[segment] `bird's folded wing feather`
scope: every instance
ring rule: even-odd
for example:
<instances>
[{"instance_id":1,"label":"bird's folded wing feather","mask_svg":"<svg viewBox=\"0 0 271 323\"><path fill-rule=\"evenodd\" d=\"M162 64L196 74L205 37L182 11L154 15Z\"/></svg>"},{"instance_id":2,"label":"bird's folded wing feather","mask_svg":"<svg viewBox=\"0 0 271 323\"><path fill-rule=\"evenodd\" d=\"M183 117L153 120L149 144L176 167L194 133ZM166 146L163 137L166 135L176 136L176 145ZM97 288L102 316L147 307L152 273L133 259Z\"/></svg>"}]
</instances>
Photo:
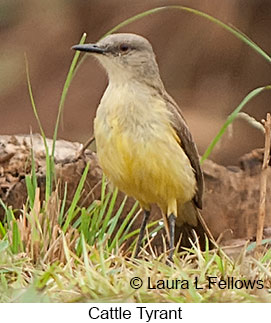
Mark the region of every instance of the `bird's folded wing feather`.
<instances>
[{"instance_id":1,"label":"bird's folded wing feather","mask_svg":"<svg viewBox=\"0 0 271 323\"><path fill-rule=\"evenodd\" d=\"M190 161L191 165L195 171L195 175L197 183L197 190L194 199L196 206L201 209L202 205L203 185L204 185L203 178L202 170L201 170L198 151L191 134L186 123L181 111L176 102L166 93L165 93L163 98L167 101L168 107L171 112L173 117L172 124L177 134L180 139L180 144Z\"/></svg>"}]
</instances>

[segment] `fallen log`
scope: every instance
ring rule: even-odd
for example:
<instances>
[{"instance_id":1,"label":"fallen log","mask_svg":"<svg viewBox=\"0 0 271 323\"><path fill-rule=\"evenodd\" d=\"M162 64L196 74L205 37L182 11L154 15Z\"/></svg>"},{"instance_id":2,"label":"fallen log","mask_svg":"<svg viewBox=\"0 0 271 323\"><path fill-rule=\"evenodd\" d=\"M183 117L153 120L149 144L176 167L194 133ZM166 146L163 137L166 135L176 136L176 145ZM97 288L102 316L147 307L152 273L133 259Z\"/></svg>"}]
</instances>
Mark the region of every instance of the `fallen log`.
<instances>
[{"instance_id":1,"label":"fallen log","mask_svg":"<svg viewBox=\"0 0 271 323\"><path fill-rule=\"evenodd\" d=\"M238 166L231 166L225 167L208 160L204 162L203 167L205 182L204 207L202 213L215 238L217 238L222 234L224 240L236 239L241 240L253 240L256 234L260 191L260 177L263 159L263 149L256 149L240 158ZM44 197L46 166L44 144L41 135L20 135L8 136L0 136L0 197L5 204L17 210L21 209L27 198L27 192L25 182L25 176L31 172L31 147L33 147L36 171L38 182L41 192ZM56 176L62 185L66 182L68 187L67 196L67 201L71 201L85 167L89 161L90 165L82 197L80 203L87 206L92 202L100 199L100 188L102 173L97 161L96 154L88 149L84 154L79 156L82 145L78 143L61 140L56 140L55 163ZM271 201L270 197L271 181L271 171L269 166L267 171L268 175L267 188L265 230L266 236L270 233L268 229L271 225ZM121 221L134 203L134 199L128 198ZM155 207L152 212L152 219L157 219L161 217L159 210ZM141 220L141 216L135 222L132 229L139 228ZM119 194L116 206L117 208L120 204L124 194ZM4 210L0 206L0 220L4 215ZM52 140L46 139L50 150L52 145ZM61 197L61 188L59 192Z\"/></svg>"}]
</instances>

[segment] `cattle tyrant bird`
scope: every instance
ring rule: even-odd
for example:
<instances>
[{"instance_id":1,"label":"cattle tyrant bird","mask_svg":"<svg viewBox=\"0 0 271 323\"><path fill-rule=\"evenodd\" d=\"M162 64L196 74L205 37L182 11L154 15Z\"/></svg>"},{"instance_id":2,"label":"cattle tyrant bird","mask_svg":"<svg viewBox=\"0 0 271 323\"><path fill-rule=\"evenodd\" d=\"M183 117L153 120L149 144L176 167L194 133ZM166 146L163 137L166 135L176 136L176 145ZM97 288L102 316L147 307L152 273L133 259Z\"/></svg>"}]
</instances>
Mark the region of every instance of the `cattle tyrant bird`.
<instances>
[{"instance_id":1,"label":"cattle tyrant bird","mask_svg":"<svg viewBox=\"0 0 271 323\"><path fill-rule=\"evenodd\" d=\"M181 111L177 104L166 91L160 76L158 67L152 47L148 40L139 35L119 33L107 36L95 44L86 44L76 45L71 48L76 50L89 53L96 57L105 69L108 75L109 82L98 107L94 125L94 133L96 142L98 161L103 171L109 180L122 191L138 200L144 212L144 217L142 222L134 256L138 256L152 204L157 204L162 212L165 227L169 242L169 259L172 259L176 238L181 236L181 246L191 246L191 241L198 237L200 245L204 247L207 238L212 239L211 235L199 211L202 207L202 199L204 186L198 151Z\"/></svg>"}]
</instances>

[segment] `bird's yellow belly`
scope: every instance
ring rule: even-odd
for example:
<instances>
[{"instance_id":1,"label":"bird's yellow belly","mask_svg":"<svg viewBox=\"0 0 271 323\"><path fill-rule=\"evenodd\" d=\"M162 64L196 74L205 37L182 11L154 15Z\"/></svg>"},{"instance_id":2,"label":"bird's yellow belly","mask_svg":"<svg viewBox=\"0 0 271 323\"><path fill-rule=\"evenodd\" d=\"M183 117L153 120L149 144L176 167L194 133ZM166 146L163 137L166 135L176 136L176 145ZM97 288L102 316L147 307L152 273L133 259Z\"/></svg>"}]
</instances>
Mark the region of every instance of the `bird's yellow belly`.
<instances>
[{"instance_id":1,"label":"bird's yellow belly","mask_svg":"<svg viewBox=\"0 0 271 323\"><path fill-rule=\"evenodd\" d=\"M195 193L196 182L194 173L188 158L174 137L171 133L152 136L145 135L140 137L128 132L121 133L113 130L110 134L99 131L95 132L96 139L97 151L99 162L104 172L111 182L127 195L132 196L138 200L142 206L148 208L150 204L157 203L165 213L170 200L176 200L180 203L184 203L192 199Z\"/></svg>"}]
</instances>

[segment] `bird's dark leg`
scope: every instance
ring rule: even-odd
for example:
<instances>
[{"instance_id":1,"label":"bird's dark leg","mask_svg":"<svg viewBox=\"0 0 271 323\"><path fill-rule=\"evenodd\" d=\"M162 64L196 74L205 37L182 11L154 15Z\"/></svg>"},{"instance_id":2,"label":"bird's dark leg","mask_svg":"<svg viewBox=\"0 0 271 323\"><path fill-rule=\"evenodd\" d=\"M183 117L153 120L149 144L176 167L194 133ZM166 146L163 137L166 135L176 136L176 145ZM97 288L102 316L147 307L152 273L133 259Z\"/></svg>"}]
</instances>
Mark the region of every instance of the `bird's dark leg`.
<instances>
[{"instance_id":1,"label":"bird's dark leg","mask_svg":"<svg viewBox=\"0 0 271 323\"><path fill-rule=\"evenodd\" d=\"M175 230L176 216L172 213L171 213L168 218L169 228L169 245L170 251L168 259L171 261L172 261L174 251L175 247L174 246L175 234Z\"/></svg>"},{"instance_id":2,"label":"bird's dark leg","mask_svg":"<svg viewBox=\"0 0 271 323\"><path fill-rule=\"evenodd\" d=\"M144 210L144 216L143 221L141 225L138 239L136 247L135 256L136 259L138 255L139 254L142 241L142 240L144 236L146 225L148 221L150 215L150 211L146 210Z\"/></svg>"}]
</instances>

